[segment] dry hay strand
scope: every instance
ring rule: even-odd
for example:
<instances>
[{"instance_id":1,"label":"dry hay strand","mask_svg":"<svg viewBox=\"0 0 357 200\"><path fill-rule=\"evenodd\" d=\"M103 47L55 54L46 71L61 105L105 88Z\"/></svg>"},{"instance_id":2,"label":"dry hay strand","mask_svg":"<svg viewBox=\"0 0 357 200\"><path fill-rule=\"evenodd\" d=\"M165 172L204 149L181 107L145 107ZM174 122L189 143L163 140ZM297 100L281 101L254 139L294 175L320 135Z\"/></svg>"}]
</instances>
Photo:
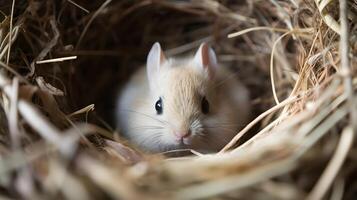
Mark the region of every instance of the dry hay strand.
<instances>
[{"instance_id":1,"label":"dry hay strand","mask_svg":"<svg viewBox=\"0 0 357 200\"><path fill-rule=\"evenodd\" d=\"M12 0L0 5L0 65L1 113L0 140L0 197L4 199L95 199L102 198L125 199L271 199L354 199L357 193L356 184L356 147L355 140L357 108L356 104L357 28L357 8L355 0L325 0L310 2L300 0L280 1L201 1L90 1L80 0L18 1ZM109 108L111 95L145 57L149 46L155 41L160 41L169 47L168 56L184 53L195 48L202 42L210 42L216 49L222 62L238 71L238 76L251 90L256 117L238 133L219 153L206 155L190 150L192 156L176 157L166 157L170 152L152 155L137 150L119 136L112 126L105 110Z\"/></svg>"}]
</instances>

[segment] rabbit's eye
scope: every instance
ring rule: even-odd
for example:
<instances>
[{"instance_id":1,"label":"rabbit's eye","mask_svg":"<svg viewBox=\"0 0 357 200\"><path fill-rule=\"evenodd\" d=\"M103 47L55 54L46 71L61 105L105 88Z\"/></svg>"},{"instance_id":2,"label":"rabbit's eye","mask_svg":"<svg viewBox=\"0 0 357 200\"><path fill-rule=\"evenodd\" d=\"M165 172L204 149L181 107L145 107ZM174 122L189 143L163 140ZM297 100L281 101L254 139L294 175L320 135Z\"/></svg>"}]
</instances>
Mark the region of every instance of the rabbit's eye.
<instances>
[{"instance_id":1,"label":"rabbit's eye","mask_svg":"<svg viewBox=\"0 0 357 200\"><path fill-rule=\"evenodd\" d=\"M201 103L201 107L203 114L208 114L209 112L209 103L205 97L203 97Z\"/></svg>"},{"instance_id":2,"label":"rabbit's eye","mask_svg":"<svg viewBox=\"0 0 357 200\"><path fill-rule=\"evenodd\" d=\"M163 110L162 101L161 96L159 99L155 104L155 108L157 112L158 115L162 114Z\"/></svg>"}]
</instances>

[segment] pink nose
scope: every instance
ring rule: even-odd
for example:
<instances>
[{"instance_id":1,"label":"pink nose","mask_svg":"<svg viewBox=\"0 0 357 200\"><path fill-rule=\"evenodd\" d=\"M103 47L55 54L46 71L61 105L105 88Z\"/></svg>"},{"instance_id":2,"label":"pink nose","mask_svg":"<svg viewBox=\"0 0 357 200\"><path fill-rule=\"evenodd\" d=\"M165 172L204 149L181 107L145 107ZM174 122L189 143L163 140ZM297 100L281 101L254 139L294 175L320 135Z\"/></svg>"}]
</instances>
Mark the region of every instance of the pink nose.
<instances>
[{"instance_id":1,"label":"pink nose","mask_svg":"<svg viewBox=\"0 0 357 200\"><path fill-rule=\"evenodd\" d=\"M181 140L181 139L189 137L191 134L191 132L189 131L174 131L174 136L175 134L176 139Z\"/></svg>"}]
</instances>

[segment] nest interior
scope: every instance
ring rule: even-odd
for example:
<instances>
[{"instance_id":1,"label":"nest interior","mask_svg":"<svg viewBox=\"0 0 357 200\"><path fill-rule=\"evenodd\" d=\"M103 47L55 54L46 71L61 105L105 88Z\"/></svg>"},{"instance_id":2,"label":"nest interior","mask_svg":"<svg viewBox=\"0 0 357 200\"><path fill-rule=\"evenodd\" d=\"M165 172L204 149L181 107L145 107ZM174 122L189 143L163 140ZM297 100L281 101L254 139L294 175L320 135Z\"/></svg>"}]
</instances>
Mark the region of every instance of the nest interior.
<instances>
[{"instance_id":1,"label":"nest interior","mask_svg":"<svg viewBox=\"0 0 357 200\"><path fill-rule=\"evenodd\" d=\"M46 198L64 199L95 199L102 198L125 199L247 199L324 199L354 199L357 195L355 143L353 145L357 116L356 96L357 36L357 5L355 0L310 1L298 0L245 1L215 0L168 1L53 0L42 1L4 1L0 6L0 67L1 108L0 145L0 197L7 199L16 198L33 199ZM170 159L163 154L148 154L136 149L117 134L113 112L117 93L133 72L144 64L151 45L158 40L169 57L191 53L203 42L211 44L217 53L220 63L231 68L250 91L253 108L251 122L218 154L203 155L193 151L191 156Z\"/></svg>"}]
</instances>

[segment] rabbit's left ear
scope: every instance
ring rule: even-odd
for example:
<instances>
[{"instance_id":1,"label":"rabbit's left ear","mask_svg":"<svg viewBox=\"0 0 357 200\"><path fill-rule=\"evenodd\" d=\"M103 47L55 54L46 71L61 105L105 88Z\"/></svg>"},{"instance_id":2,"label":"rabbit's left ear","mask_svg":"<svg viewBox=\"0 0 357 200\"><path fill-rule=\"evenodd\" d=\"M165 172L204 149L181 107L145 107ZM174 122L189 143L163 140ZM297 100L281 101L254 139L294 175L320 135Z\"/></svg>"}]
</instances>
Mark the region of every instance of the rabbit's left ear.
<instances>
[{"instance_id":1,"label":"rabbit's left ear","mask_svg":"<svg viewBox=\"0 0 357 200\"><path fill-rule=\"evenodd\" d=\"M147 57L147 62L146 66L147 70L147 75L149 82L150 87L151 89L155 89L154 83L158 74L159 72L160 74L160 69L162 65L166 60L165 56L163 52L159 43L157 41L152 47Z\"/></svg>"},{"instance_id":2,"label":"rabbit's left ear","mask_svg":"<svg viewBox=\"0 0 357 200\"><path fill-rule=\"evenodd\" d=\"M195 55L194 60L196 66L208 73L208 77L213 78L216 70L218 66L217 64L217 60L216 55L214 51L210 46L205 43L202 43L199 48Z\"/></svg>"}]
</instances>

